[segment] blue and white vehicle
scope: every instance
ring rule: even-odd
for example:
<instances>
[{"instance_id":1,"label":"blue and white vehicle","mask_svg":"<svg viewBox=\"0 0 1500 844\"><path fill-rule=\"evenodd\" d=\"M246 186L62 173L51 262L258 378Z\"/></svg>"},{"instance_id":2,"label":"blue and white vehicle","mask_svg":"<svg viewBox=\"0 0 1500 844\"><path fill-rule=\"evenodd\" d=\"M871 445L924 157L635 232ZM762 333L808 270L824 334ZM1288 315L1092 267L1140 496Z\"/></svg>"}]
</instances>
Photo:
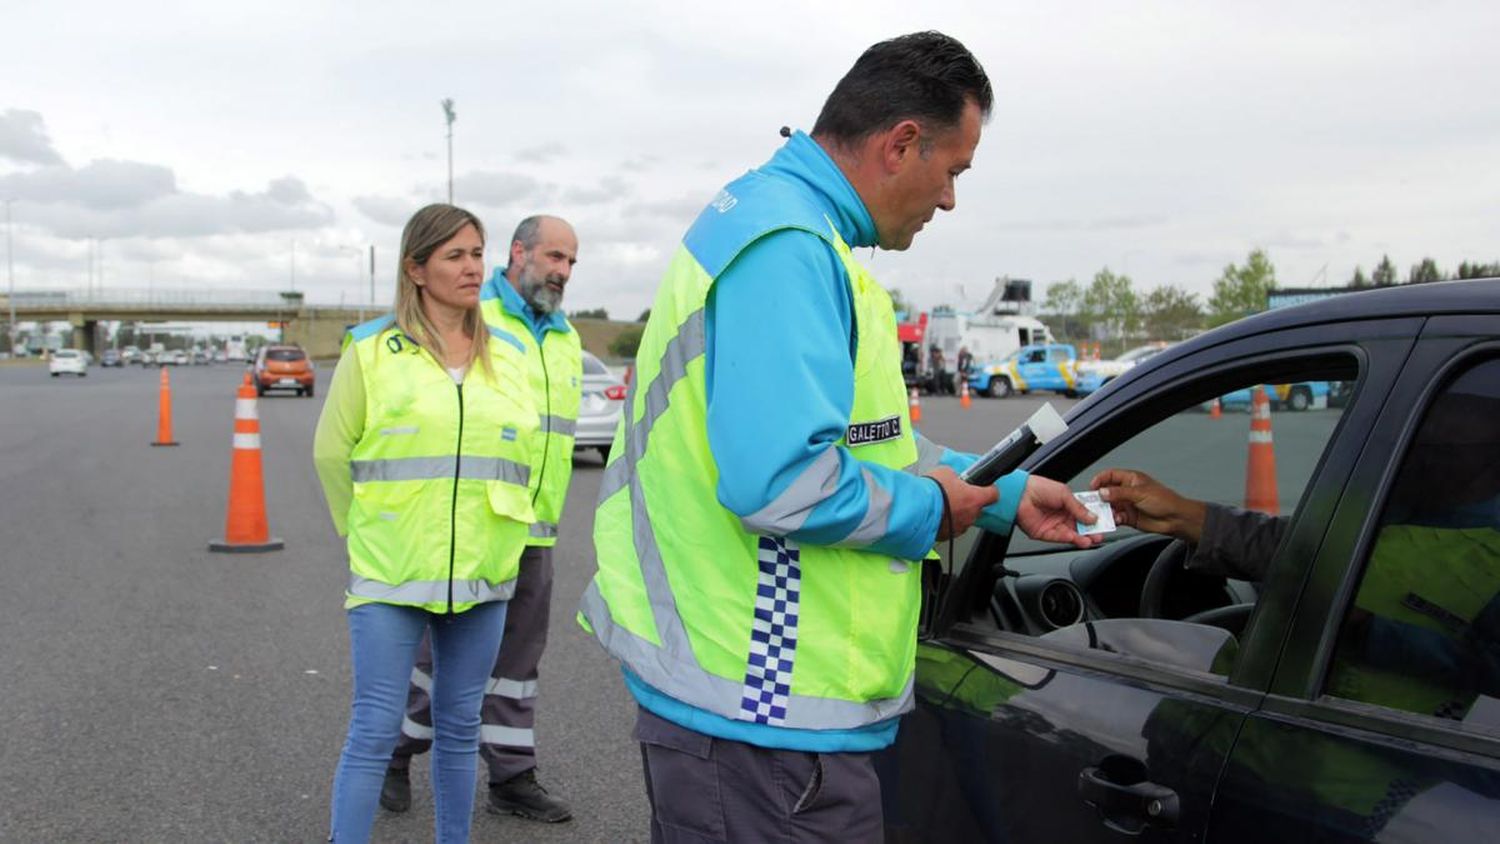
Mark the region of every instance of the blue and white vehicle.
<instances>
[{"instance_id":1,"label":"blue and white vehicle","mask_svg":"<svg viewBox=\"0 0 1500 844\"><path fill-rule=\"evenodd\" d=\"M1335 394L1328 381L1315 381L1286 384L1263 385L1273 410L1285 409L1298 412L1314 409L1327 409L1332 401L1335 405L1340 397ZM1246 388L1221 396L1218 401L1223 410L1240 410L1249 411L1252 398L1252 388ZM1205 405L1205 409L1211 409L1211 402Z\"/></svg>"},{"instance_id":2,"label":"blue and white vehicle","mask_svg":"<svg viewBox=\"0 0 1500 844\"><path fill-rule=\"evenodd\" d=\"M1076 350L1071 344L1048 344L1026 345L1002 361L977 365L970 374L969 383L971 390L993 397L1005 397L1017 392L1024 394L1036 390L1056 391L1071 397L1077 395Z\"/></svg>"},{"instance_id":3,"label":"blue and white vehicle","mask_svg":"<svg viewBox=\"0 0 1500 844\"><path fill-rule=\"evenodd\" d=\"M1095 391L1140 363L1159 353L1169 345L1158 342L1133 348L1110 360L1092 360L1080 361L1077 365L1077 392L1081 395L1087 395Z\"/></svg>"}]
</instances>

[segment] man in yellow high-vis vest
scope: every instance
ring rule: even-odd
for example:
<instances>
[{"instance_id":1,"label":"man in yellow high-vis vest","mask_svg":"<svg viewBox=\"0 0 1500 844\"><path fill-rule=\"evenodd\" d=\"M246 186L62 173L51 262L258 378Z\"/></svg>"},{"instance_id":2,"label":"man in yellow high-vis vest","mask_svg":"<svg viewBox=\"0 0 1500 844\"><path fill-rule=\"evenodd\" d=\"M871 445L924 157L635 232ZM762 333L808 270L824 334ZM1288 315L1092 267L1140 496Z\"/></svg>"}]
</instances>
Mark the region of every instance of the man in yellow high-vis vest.
<instances>
[{"instance_id":1,"label":"man in yellow high-vis vest","mask_svg":"<svg viewBox=\"0 0 1500 844\"><path fill-rule=\"evenodd\" d=\"M539 417L530 476L531 502L535 515L506 618L504 638L483 703L480 752L490 772L488 811L548 822L562 822L572 817L569 805L537 782L534 726L539 663L546 643L553 579L552 553L572 471L573 440L581 399L582 361L580 337L559 308L578 254L577 236L569 224L558 217L536 215L520 222L511 241L508 266L497 269L481 290L481 310L495 342L520 342L527 362L530 388ZM410 804L408 770L411 756L428 749L431 733L427 687L430 674L429 652L424 649L413 673L407 715L382 794L382 805L393 811L404 811Z\"/></svg>"},{"instance_id":2,"label":"man in yellow high-vis vest","mask_svg":"<svg viewBox=\"0 0 1500 844\"><path fill-rule=\"evenodd\" d=\"M993 95L981 66L957 40L931 31L894 39L868 49L830 96L810 136L797 131L766 164L724 187L688 230L658 290L638 352L636 375L602 480L594 533L599 570L582 598L580 621L623 666L626 685L636 702L654 841L882 840L880 794L870 755L893 742L900 715L912 707L921 561L936 543L974 524L1087 547L1096 542L1074 532L1075 519L1093 520L1062 484L1017 471L990 488L964 484L955 473L974 460L920 438L910 425L892 299L853 257L854 247L904 250L937 210L954 208L954 178L969 167Z\"/></svg>"}]
</instances>

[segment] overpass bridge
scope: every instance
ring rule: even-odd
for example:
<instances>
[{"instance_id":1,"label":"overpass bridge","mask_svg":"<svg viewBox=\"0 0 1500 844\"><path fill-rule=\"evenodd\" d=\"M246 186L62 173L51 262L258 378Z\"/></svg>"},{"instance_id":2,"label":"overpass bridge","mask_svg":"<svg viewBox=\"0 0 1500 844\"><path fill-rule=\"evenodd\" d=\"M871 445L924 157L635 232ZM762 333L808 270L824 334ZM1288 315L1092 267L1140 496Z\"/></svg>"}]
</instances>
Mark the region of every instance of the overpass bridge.
<instances>
[{"instance_id":1,"label":"overpass bridge","mask_svg":"<svg viewBox=\"0 0 1500 844\"><path fill-rule=\"evenodd\" d=\"M300 292L279 292L259 290L193 290L121 289L88 292L75 290L16 290L13 299L16 321L66 321L74 327L70 345L98 354L102 341L98 323L112 321L151 323L174 321L205 322L254 322L281 325L283 339L303 345L315 357L337 356L341 335L348 326L389 310L388 306L351 307L307 305ZM13 302L0 292L0 315L8 315Z\"/></svg>"}]
</instances>

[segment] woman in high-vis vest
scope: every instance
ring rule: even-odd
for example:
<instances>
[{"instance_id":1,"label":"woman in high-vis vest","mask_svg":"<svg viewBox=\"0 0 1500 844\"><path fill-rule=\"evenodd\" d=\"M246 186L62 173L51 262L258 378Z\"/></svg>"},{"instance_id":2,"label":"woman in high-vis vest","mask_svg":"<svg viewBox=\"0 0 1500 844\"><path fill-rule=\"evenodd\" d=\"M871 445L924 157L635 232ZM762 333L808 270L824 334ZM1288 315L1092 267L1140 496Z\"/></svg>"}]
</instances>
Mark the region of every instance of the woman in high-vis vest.
<instances>
[{"instance_id":1,"label":"woman in high-vis vest","mask_svg":"<svg viewBox=\"0 0 1500 844\"><path fill-rule=\"evenodd\" d=\"M485 325L479 307L484 245L483 227L471 213L449 205L430 205L418 211L403 230L395 313L353 328L349 333L317 428L315 460L337 532L347 537L350 573L346 599L354 684L350 723L333 785L331 841L365 842L369 837L385 770L400 733L408 681L423 632L429 632L435 657L432 685L434 811L437 842L467 841L473 800L482 697L502 636L504 618L533 516L528 489L530 450L538 418L526 381L522 343Z\"/></svg>"}]
</instances>

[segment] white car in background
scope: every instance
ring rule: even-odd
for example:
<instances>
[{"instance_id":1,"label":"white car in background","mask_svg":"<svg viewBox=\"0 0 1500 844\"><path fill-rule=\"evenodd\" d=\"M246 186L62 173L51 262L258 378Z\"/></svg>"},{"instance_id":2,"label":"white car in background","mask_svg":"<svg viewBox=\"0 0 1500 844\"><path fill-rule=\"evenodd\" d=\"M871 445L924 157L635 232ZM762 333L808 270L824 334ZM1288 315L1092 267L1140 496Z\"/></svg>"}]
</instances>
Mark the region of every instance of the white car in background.
<instances>
[{"instance_id":1,"label":"white car in background","mask_svg":"<svg viewBox=\"0 0 1500 844\"><path fill-rule=\"evenodd\" d=\"M49 371L52 377L57 377L63 374L71 374L83 377L87 375L87 361L82 352L76 349L67 348L54 351L49 362Z\"/></svg>"},{"instance_id":2,"label":"white car in background","mask_svg":"<svg viewBox=\"0 0 1500 844\"><path fill-rule=\"evenodd\" d=\"M582 394L575 436L575 448L596 450L607 461L615 430L621 416L627 391L624 381L593 355L584 350Z\"/></svg>"},{"instance_id":3,"label":"white car in background","mask_svg":"<svg viewBox=\"0 0 1500 844\"><path fill-rule=\"evenodd\" d=\"M1091 393L1132 368L1168 348L1168 343L1153 343L1130 349L1114 359L1106 360L1080 360L1075 364L1078 392L1085 395Z\"/></svg>"}]
</instances>

